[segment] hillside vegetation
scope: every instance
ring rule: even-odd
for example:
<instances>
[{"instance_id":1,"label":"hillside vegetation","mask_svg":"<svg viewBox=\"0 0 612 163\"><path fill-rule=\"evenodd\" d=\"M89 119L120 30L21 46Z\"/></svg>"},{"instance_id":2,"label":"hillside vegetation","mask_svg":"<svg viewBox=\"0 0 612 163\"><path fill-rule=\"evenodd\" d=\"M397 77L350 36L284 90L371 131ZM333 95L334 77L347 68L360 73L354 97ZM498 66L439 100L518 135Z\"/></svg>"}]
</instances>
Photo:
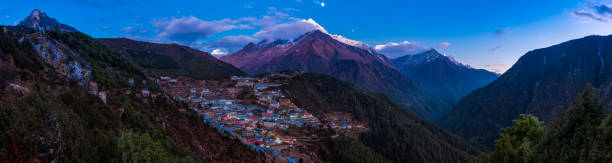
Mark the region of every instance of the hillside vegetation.
<instances>
[{"instance_id":1,"label":"hillside vegetation","mask_svg":"<svg viewBox=\"0 0 612 163\"><path fill-rule=\"evenodd\" d=\"M350 163L352 158L358 158L372 162L376 161L383 162L387 159L396 162L458 162L470 160L472 156L482 151L483 149L465 141L416 116L391 100L384 95L366 90L344 81L326 75L310 73L306 73L293 77L284 89L286 92L298 106L303 107L319 117L332 112L339 112L350 113L354 119L368 124L369 131L359 135L357 141L335 138L331 143L332 148L343 148L344 153L337 153ZM363 152L349 153L358 150ZM378 157L379 155L386 159Z\"/></svg>"},{"instance_id":2,"label":"hillside vegetation","mask_svg":"<svg viewBox=\"0 0 612 163\"><path fill-rule=\"evenodd\" d=\"M127 59L88 36L80 33L49 32L47 35L73 50L92 70L92 81L96 81L100 89L107 91L107 104L97 96L91 94L74 80L59 74L51 65L42 61L29 41L18 41L23 35L35 31L19 30L22 32L0 32L0 142L0 160L10 162L27 162L31 161L52 162L144 162L148 161L159 162L203 162L209 160L229 162L240 160L256 160L265 156L257 152L202 122L195 112L188 110L184 104L176 102L161 92L160 96L145 99L135 93L128 94L125 90L131 89L138 90L144 89L159 90L155 85L139 84L129 89L127 81L130 77L140 80L146 80L144 74L133 66ZM2 27L14 31L12 27Z\"/></svg>"},{"instance_id":3,"label":"hillside vegetation","mask_svg":"<svg viewBox=\"0 0 612 163\"><path fill-rule=\"evenodd\" d=\"M233 75L246 75L239 69L234 67L230 64L220 61L208 53L204 52L188 47L175 44L162 44L143 42L122 38L117 39L99 39L97 40L123 55L139 67L149 76L157 77L162 76L170 76L174 77L181 76L186 76L200 80L221 80L230 78Z\"/></svg>"},{"instance_id":4,"label":"hillside vegetation","mask_svg":"<svg viewBox=\"0 0 612 163\"><path fill-rule=\"evenodd\" d=\"M543 122L539 121L537 117L530 115L521 115L519 119L513 121L513 125L502 130L500 138L495 141L495 150L489 154L482 154L475 160L478 162L603 162L608 162L612 161L612 113L606 117L604 113L604 107L599 99L599 93L594 89L589 86L587 86L582 94L579 95L561 119L553 122L546 128Z\"/></svg>"}]
</instances>

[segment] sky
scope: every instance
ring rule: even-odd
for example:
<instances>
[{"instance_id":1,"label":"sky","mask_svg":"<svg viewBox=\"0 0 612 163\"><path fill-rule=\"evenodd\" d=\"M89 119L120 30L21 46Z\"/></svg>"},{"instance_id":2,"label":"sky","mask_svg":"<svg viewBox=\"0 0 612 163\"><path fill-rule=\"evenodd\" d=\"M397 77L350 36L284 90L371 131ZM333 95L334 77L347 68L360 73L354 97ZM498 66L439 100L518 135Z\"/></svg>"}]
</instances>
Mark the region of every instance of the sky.
<instances>
[{"instance_id":1,"label":"sky","mask_svg":"<svg viewBox=\"0 0 612 163\"><path fill-rule=\"evenodd\" d=\"M123 37L145 41L182 44L208 52L218 57L237 51L250 42L258 42L267 40L296 38L303 33L321 26L329 33L360 41L391 58L414 53L433 48L462 62L476 68L482 68L499 73L503 73L528 51L553 45L591 35L612 35L612 0L599 1L569 0L460 0L389 1L385 0L370 1L360 0L179 0L168 1L148 0L133 0L129 1L113 0L96 1L92 0L0 0L0 25L16 25L34 9L39 9L56 19L96 38L114 38Z\"/></svg>"}]
</instances>

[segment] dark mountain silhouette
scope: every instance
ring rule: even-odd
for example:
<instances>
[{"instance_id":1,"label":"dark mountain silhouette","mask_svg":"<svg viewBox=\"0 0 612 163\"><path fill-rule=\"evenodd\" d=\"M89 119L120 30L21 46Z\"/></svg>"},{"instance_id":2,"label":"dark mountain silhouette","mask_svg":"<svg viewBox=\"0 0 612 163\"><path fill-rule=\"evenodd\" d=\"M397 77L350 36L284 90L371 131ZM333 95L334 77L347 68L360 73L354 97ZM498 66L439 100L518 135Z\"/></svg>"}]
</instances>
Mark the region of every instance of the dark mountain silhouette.
<instances>
[{"instance_id":1,"label":"dark mountain silhouette","mask_svg":"<svg viewBox=\"0 0 612 163\"><path fill-rule=\"evenodd\" d=\"M44 12L37 9L34 9L31 13L30 15L20 22L17 26L22 26L32 28L39 30L41 29L49 31L50 30L56 30L64 32L78 32L78 30L73 27L60 23L55 19L50 17L45 13Z\"/></svg>"},{"instance_id":2,"label":"dark mountain silhouette","mask_svg":"<svg viewBox=\"0 0 612 163\"><path fill-rule=\"evenodd\" d=\"M601 90L601 95L605 100L610 100L610 92L612 88L612 36L590 36L570 41L549 47L528 52L523 56L506 72L490 84L473 92L461 99L452 112L443 120L442 125L457 134L473 141L489 145L497 138L500 129L510 125L512 120L518 118L519 114L532 114L547 122L559 118L575 97L583 91L588 82Z\"/></svg>"}]
</instances>

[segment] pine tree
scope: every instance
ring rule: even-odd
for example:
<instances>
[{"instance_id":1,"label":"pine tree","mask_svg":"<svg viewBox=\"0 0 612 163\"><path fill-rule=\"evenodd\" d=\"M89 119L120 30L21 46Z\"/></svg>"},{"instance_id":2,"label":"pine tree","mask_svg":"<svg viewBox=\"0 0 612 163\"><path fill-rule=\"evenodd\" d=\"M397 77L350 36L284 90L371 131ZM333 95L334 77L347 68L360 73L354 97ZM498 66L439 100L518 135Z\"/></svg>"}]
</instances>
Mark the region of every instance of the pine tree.
<instances>
[{"instance_id":1,"label":"pine tree","mask_svg":"<svg viewBox=\"0 0 612 163\"><path fill-rule=\"evenodd\" d=\"M603 160L599 146L602 135L600 125L604 114L603 107L599 100L599 96L598 92L588 85L582 94L578 96L571 106L567 110L563 118L557 122L552 123L538 148L541 162L603 162Z\"/></svg>"},{"instance_id":2,"label":"pine tree","mask_svg":"<svg viewBox=\"0 0 612 163\"><path fill-rule=\"evenodd\" d=\"M537 119L537 117L530 115L525 115L521 114L518 120L513 120L513 126L502 129L499 139L495 141L495 150L490 154L482 154L476 158L475 162L533 162L536 157L535 146L545 132L545 128L542 122Z\"/></svg>"},{"instance_id":3,"label":"pine tree","mask_svg":"<svg viewBox=\"0 0 612 163\"><path fill-rule=\"evenodd\" d=\"M599 127L600 130L602 135L600 144L602 145L601 149L603 156L606 160L612 160L612 113L611 113L606 117L608 118L604 119Z\"/></svg>"}]
</instances>

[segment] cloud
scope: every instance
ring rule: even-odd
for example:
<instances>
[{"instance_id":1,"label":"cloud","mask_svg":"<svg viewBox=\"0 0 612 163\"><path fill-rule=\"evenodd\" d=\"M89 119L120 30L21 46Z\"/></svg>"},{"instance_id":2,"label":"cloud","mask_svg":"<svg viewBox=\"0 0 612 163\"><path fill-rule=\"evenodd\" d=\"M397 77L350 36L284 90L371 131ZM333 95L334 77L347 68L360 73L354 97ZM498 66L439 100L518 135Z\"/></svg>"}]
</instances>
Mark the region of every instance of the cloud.
<instances>
[{"instance_id":1,"label":"cloud","mask_svg":"<svg viewBox=\"0 0 612 163\"><path fill-rule=\"evenodd\" d=\"M282 8L282 11L286 11L289 12L294 11L292 12L297 12L302 11L300 9L292 8Z\"/></svg>"},{"instance_id":2,"label":"cloud","mask_svg":"<svg viewBox=\"0 0 612 163\"><path fill-rule=\"evenodd\" d=\"M227 52L226 52L221 49L215 49L210 53L214 56L219 57L226 55L227 55Z\"/></svg>"},{"instance_id":3,"label":"cloud","mask_svg":"<svg viewBox=\"0 0 612 163\"><path fill-rule=\"evenodd\" d=\"M496 28L494 32L494 34L495 34L499 36L508 34L510 31L510 29L508 28Z\"/></svg>"},{"instance_id":4,"label":"cloud","mask_svg":"<svg viewBox=\"0 0 612 163\"><path fill-rule=\"evenodd\" d=\"M381 53L387 56L387 57L394 58L400 57L404 55L420 53L428 49L424 47L424 46L418 43L404 41L399 43L391 42L380 45L376 45L374 48L377 52Z\"/></svg>"},{"instance_id":5,"label":"cloud","mask_svg":"<svg viewBox=\"0 0 612 163\"><path fill-rule=\"evenodd\" d=\"M103 1L95 0L69 0L69 2L76 4L80 4L86 6L102 9L113 8L119 6L133 5L137 5L141 2L137 1L133 1L117 0L107 0Z\"/></svg>"},{"instance_id":6,"label":"cloud","mask_svg":"<svg viewBox=\"0 0 612 163\"><path fill-rule=\"evenodd\" d=\"M496 46L489 49L489 51L497 51L499 50L504 46L500 45L496 45Z\"/></svg>"},{"instance_id":7,"label":"cloud","mask_svg":"<svg viewBox=\"0 0 612 163\"><path fill-rule=\"evenodd\" d=\"M249 43L265 40L273 41L279 39L288 40L296 38L306 33L315 29L325 30L312 19L306 20L293 17L284 12L296 12L301 10L294 8L282 8L283 13L274 7L267 7L267 14L260 17L244 17L235 19L205 20L192 16L154 20L150 22L155 32L149 33L149 37L142 37L147 34L139 33L141 27L132 25L122 29L126 34L128 38L136 38L142 40L155 40L152 42L160 42L167 43L169 42L183 44L199 50L212 52L215 50L217 55L221 55L221 51L226 54L232 53L240 49ZM259 29L253 35L245 35L225 36L210 42L210 37L216 34L237 29L253 29L255 28ZM252 3L247 5L251 7Z\"/></svg>"},{"instance_id":8,"label":"cloud","mask_svg":"<svg viewBox=\"0 0 612 163\"><path fill-rule=\"evenodd\" d=\"M610 5L604 4L601 4L592 6L597 12L598 14L603 15L612 15L612 7Z\"/></svg>"},{"instance_id":9,"label":"cloud","mask_svg":"<svg viewBox=\"0 0 612 163\"><path fill-rule=\"evenodd\" d=\"M443 42L439 43L437 47L440 49L446 48L450 46L451 44L448 42Z\"/></svg>"},{"instance_id":10,"label":"cloud","mask_svg":"<svg viewBox=\"0 0 612 163\"><path fill-rule=\"evenodd\" d=\"M599 17L594 15L594 14L587 12L583 10L578 10L580 11L576 11L572 12L572 16L578 17L589 18L587 19L603 22L607 22L607 19L605 18L601 18Z\"/></svg>"},{"instance_id":11,"label":"cloud","mask_svg":"<svg viewBox=\"0 0 612 163\"><path fill-rule=\"evenodd\" d=\"M126 32L126 33L130 33L134 31L134 28L132 26L128 26L123 28L122 28L119 30Z\"/></svg>"},{"instance_id":12,"label":"cloud","mask_svg":"<svg viewBox=\"0 0 612 163\"><path fill-rule=\"evenodd\" d=\"M296 20L291 22L274 25L270 26L259 31L252 35L259 40L266 40L271 41L279 39L286 40L290 40L296 38L305 33L317 29L324 30L322 27L311 19L306 20Z\"/></svg>"},{"instance_id":13,"label":"cloud","mask_svg":"<svg viewBox=\"0 0 612 163\"><path fill-rule=\"evenodd\" d=\"M193 16L188 16L190 17L173 18L169 20L157 20L152 22L152 24L157 30L157 35L158 39L163 40L169 40L187 43L191 43L199 39L207 38L213 34L234 29L247 29L252 27L242 24L237 24L239 21L229 19L225 19L213 21L205 21Z\"/></svg>"},{"instance_id":14,"label":"cloud","mask_svg":"<svg viewBox=\"0 0 612 163\"><path fill-rule=\"evenodd\" d=\"M612 6L611 6L607 4L600 3L602 4L596 4L589 6L589 10L578 10L571 13L572 16L577 17L585 18L591 20L602 22L606 22L609 20L608 19L612 18Z\"/></svg>"},{"instance_id":15,"label":"cloud","mask_svg":"<svg viewBox=\"0 0 612 163\"><path fill-rule=\"evenodd\" d=\"M244 35L239 35L237 36L226 36L212 42L208 44L209 47L214 48L221 48L226 50L230 53L232 53L240 49L249 43L255 42L259 41L258 40L252 37Z\"/></svg>"},{"instance_id":16,"label":"cloud","mask_svg":"<svg viewBox=\"0 0 612 163\"><path fill-rule=\"evenodd\" d=\"M491 63L489 64L485 64L481 66L483 68L490 71L500 74L505 73L503 72L507 69L507 65L502 63Z\"/></svg>"}]
</instances>

